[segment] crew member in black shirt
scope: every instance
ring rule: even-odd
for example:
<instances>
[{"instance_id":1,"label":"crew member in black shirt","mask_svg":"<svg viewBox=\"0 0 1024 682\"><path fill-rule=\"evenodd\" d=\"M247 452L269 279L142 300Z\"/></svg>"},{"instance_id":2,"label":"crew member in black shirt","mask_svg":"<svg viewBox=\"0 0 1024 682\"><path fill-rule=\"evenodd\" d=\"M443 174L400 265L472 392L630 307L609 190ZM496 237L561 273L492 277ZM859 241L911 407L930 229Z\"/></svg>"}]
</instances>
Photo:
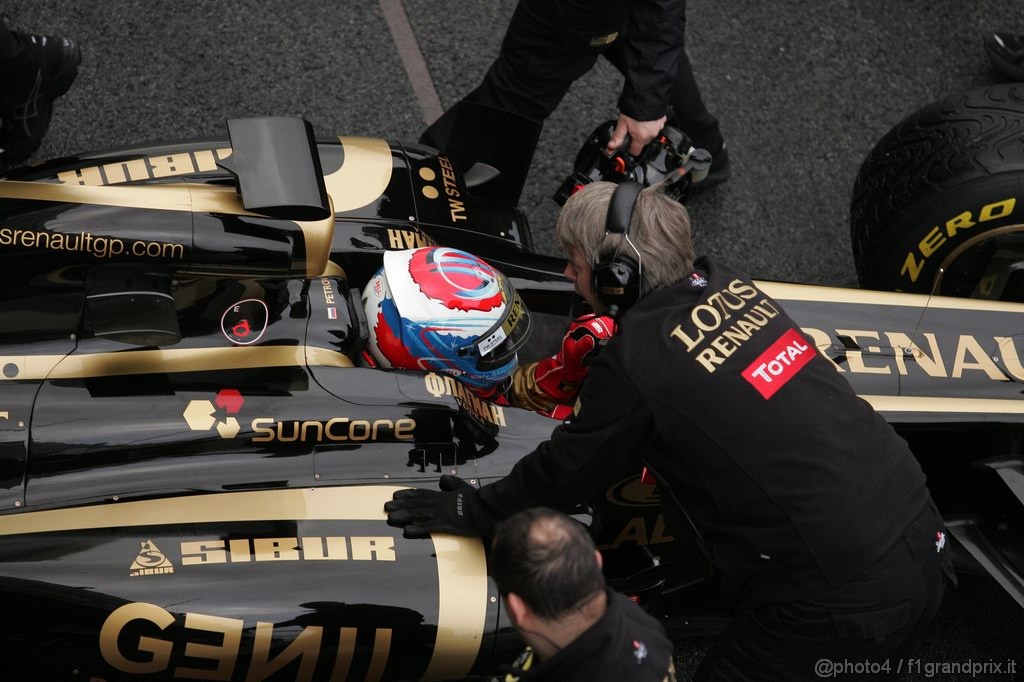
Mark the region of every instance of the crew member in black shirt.
<instances>
[{"instance_id":1,"label":"crew member in black shirt","mask_svg":"<svg viewBox=\"0 0 1024 682\"><path fill-rule=\"evenodd\" d=\"M498 54L480 84L462 100L501 109L542 124L558 106L574 82L589 72L603 55L624 77L618 102L619 114L608 148L612 152L628 141L624 151L637 156L645 145L656 137L666 123L680 129L699 147L711 153L713 161L706 178L694 188L704 189L727 180L730 174L728 156L718 119L707 110L685 49L686 0L519 0ZM458 163L467 167L473 159L461 158L458 150L450 144L458 122L457 107L451 108L425 130L419 140L453 156Z\"/></svg>"},{"instance_id":2,"label":"crew member in black shirt","mask_svg":"<svg viewBox=\"0 0 1024 682\"><path fill-rule=\"evenodd\" d=\"M632 682L674 682L673 647L660 623L627 597L608 590L602 571L602 559L585 527L575 520L550 508L533 508L516 513L497 526L489 559L490 571L502 595L507 613L527 646L505 678L505 682L561 682L607 680L628 680Z\"/></svg>"},{"instance_id":3,"label":"crew member in black shirt","mask_svg":"<svg viewBox=\"0 0 1024 682\"><path fill-rule=\"evenodd\" d=\"M606 488L625 462L654 471L667 517L688 518L708 551L717 582L736 615L701 668L699 679L814 679L817 660L891 662L892 673L934 615L952 573L945 529L928 492L923 472L904 441L850 386L789 316L746 275L707 257L695 260L687 210L657 190L595 182L571 197L559 215L555 233L571 258L567 273L595 309L622 309L618 331L591 365L575 414L501 480L476 491L403 491L386 505L390 520L412 538L434 532L489 534L495 522L523 508L544 505L564 510Z\"/></svg>"}]
</instances>

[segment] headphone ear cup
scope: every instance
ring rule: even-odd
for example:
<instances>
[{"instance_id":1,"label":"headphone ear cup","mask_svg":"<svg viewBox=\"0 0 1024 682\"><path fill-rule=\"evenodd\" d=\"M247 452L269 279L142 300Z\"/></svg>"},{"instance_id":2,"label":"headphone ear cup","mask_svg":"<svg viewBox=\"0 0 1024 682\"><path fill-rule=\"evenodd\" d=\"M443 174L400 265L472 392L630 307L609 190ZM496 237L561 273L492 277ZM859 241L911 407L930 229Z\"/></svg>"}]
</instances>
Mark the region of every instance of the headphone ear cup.
<instances>
[{"instance_id":1,"label":"headphone ear cup","mask_svg":"<svg viewBox=\"0 0 1024 682\"><path fill-rule=\"evenodd\" d=\"M593 267L591 287L593 291L604 306L609 307L615 305L624 311L640 298L640 277L636 263L620 254L612 259L600 262Z\"/></svg>"},{"instance_id":2,"label":"headphone ear cup","mask_svg":"<svg viewBox=\"0 0 1024 682\"><path fill-rule=\"evenodd\" d=\"M620 248L614 253L598 260L592 269L591 289L605 307L615 306L624 311L639 299L641 286L640 268L637 261L625 255ZM619 234L628 242L629 226L636 203L643 188L641 184L633 181L627 181L618 185L610 198L605 223L606 234Z\"/></svg>"}]
</instances>

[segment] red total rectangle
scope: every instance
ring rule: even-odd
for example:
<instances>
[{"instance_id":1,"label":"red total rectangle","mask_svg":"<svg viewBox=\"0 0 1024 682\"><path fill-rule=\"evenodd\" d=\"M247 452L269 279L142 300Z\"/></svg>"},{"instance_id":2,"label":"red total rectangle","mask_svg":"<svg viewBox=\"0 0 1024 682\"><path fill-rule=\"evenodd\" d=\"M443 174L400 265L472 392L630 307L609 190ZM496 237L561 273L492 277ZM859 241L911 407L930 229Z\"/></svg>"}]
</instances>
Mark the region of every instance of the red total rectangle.
<instances>
[{"instance_id":1,"label":"red total rectangle","mask_svg":"<svg viewBox=\"0 0 1024 682\"><path fill-rule=\"evenodd\" d=\"M813 357L816 351L813 345L795 329L790 329L778 339L763 353L742 372L743 377L766 399L770 398L799 372L802 367Z\"/></svg>"}]
</instances>

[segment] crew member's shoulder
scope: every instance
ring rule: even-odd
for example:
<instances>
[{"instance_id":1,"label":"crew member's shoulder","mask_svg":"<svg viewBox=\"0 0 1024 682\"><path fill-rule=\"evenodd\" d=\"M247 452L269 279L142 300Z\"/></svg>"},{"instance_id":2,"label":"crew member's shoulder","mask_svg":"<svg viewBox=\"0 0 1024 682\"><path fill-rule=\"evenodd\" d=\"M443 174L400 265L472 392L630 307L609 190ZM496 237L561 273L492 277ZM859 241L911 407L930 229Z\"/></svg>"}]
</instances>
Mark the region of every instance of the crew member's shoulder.
<instances>
[{"instance_id":1,"label":"crew member's shoulder","mask_svg":"<svg viewBox=\"0 0 1024 682\"><path fill-rule=\"evenodd\" d=\"M625 673L630 673L629 679L657 682L667 679L674 679L673 646L660 622L627 597L618 593L611 592L608 604L608 616L613 622L609 624L615 635L608 650L614 661L607 660L606 664Z\"/></svg>"},{"instance_id":2,"label":"crew member's shoulder","mask_svg":"<svg viewBox=\"0 0 1024 682\"><path fill-rule=\"evenodd\" d=\"M595 680L628 680L632 682L662 682L675 679L673 661L674 648L659 621L623 595L608 590L607 610L600 619L567 646L548 659L537 664L522 657L517 662L515 669L516 673L508 682L520 678L524 681L591 682Z\"/></svg>"},{"instance_id":3,"label":"crew member's shoulder","mask_svg":"<svg viewBox=\"0 0 1024 682\"><path fill-rule=\"evenodd\" d=\"M656 618L648 613L640 606L628 597L618 592L609 591L608 610L611 620L620 620L638 631L645 631L666 642L669 641L662 625Z\"/></svg>"},{"instance_id":4,"label":"crew member's shoulder","mask_svg":"<svg viewBox=\"0 0 1024 682\"><path fill-rule=\"evenodd\" d=\"M751 276L747 273L738 268L726 263L721 262L710 257L705 256L697 260L694 267L695 271L703 274L712 288L721 283L727 283L737 279L748 281L752 280Z\"/></svg>"},{"instance_id":5,"label":"crew member's shoulder","mask_svg":"<svg viewBox=\"0 0 1024 682\"><path fill-rule=\"evenodd\" d=\"M645 294L624 316L624 326L628 326L625 320L649 317L659 318L673 308L695 305L705 297L712 286L711 280L718 271L717 266L703 258L696 262L691 272L673 284Z\"/></svg>"}]
</instances>

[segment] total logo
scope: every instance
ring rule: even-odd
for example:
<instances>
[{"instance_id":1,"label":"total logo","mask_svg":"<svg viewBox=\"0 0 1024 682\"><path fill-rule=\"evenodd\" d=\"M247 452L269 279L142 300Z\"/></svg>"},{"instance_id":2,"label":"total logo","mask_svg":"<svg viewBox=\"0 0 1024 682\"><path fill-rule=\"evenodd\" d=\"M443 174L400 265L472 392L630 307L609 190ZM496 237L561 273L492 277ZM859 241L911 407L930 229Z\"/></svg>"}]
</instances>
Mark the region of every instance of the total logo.
<instances>
[{"instance_id":1,"label":"total logo","mask_svg":"<svg viewBox=\"0 0 1024 682\"><path fill-rule=\"evenodd\" d=\"M237 389L221 389L212 402L208 400L191 400L182 414L192 431L208 431L215 427L221 438L228 439L234 438L240 432L240 426L235 416L240 412L245 400Z\"/></svg>"}]
</instances>

